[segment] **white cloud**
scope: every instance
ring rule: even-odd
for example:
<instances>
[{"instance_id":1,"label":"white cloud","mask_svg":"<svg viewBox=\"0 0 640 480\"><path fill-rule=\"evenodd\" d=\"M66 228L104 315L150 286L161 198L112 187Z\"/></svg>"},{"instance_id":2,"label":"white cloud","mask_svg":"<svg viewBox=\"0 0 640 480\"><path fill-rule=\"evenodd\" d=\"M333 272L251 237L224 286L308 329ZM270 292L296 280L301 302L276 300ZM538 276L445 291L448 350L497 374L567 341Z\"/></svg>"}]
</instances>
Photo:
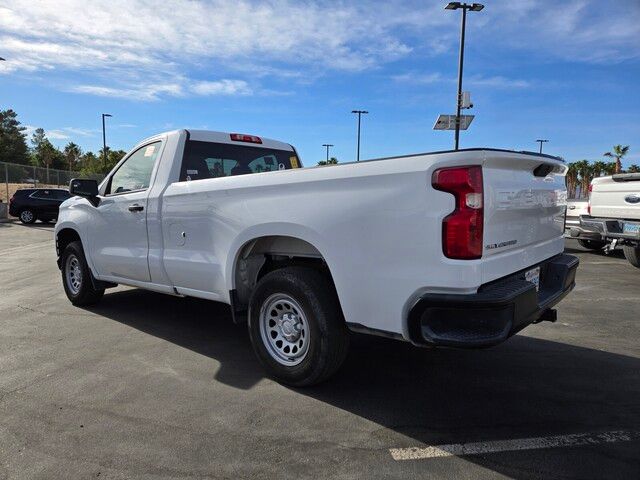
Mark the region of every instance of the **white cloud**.
<instances>
[{"instance_id":1,"label":"white cloud","mask_svg":"<svg viewBox=\"0 0 640 480\"><path fill-rule=\"evenodd\" d=\"M97 132L97 130L93 129L89 129L70 127L64 127L62 130L71 134L79 136L88 137L94 136Z\"/></svg>"},{"instance_id":2,"label":"white cloud","mask_svg":"<svg viewBox=\"0 0 640 480\"><path fill-rule=\"evenodd\" d=\"M52 140L64 140L72 138L74 136L93 136L97 130L72 127L62 127L64 128L50 129L44 129L46 137ZM22 125L26 128L22 133L27 137L28 141L38 127L30 125Z\"/></svg>"},{"instance_id":3,"label":"white cloud","mask_svg":"<svg viewBox=\"0 0 640 480\"><path fill-rule=\"evenodd\" d=\"M485 87L501 89L510 88L527 88L531 86L531 82L523 79L513 79L502 76L495 76L487 77L479 75L472 75L464 79L464 85L467 86ZM452 77L448 78L438 72L430 73L422 73L411 72L393 76L392 79L398 82L416 85L426 85L440 83L453 83L458 80Z\"/></svg>"},{"instance_id":4,"label":"white cloud","mask_svg":"<svg viewBox=\"0 0 640 480\"><path fill-rule=\"evenodd\" d=\"M526 80L518 79L512 79L502 76L496 76L486 77L479 75L472 75L464 80L466 86L477 86L497 88L501 89L508 88L527 88L531 86L531 82Z\"/></svg>"},{"instance_id":5,"label":"white cloud","mask_svg":"<svg viewBox=\"0 0 640 480\"><path fill-rule=\"evenodd\" d=\"M150 85L144 84L139 84L134 86L118 88L95 85L80 85L72 87L69 91L80 93L84 93L113 98L122 98L131 100L146 101L151 101L158 100L161 94L172 96L183 96L183 88L181 84L177 83L170 83L168 84L154 84Z\"/></svg>"},{"instance_id":6,"label":"white cloud","mask_svg":"<svg viewBox=\"0 0 640 480\"><path fill-rule=\"evenodd\" d=\"M283 0L268 2L255 0L213 1L170 0L151 2L147 0L93 0L90 5L80 0L5 0L0 8L0 43L6 62L0 62L0 74L47 72L48 77L60 73L74 72L74 78L65 77L63 89L82 93L150 102L166 96L203 95L247 95L270 91L272 79L300 82L311 81L323 72L355 72L371 69L413 55L422 60L445 53L455 53L458 43L459 12L443 11L443 3L418 0L398 1L318 2ZM640 57L640 3L627 1L623 10L613 1L597 0L493 0L482 12L469 15L469 41L487 52L520 51L527 55L580 62L612 63ZM488 86L525 88L525 83L497 76L476 79ZM423 76L421 83L436 83L440 78Z\"/></svg>"},{"instance_id":7,"label":"white cloud","mask_svg":"<svg viewBox=\"0 0 640 480\"><path fill-rule=\"evenodd\" d=\"M67 133L62 130L58 129L54 129L46 132L47 137L50 139L58 140L67 139L71 137L67 134Z\"/></svg>"},{"instance_id":8,"label":"white cloud","mask_svg":"<svg viewBox=\"0 0 640 480\"><path fill-rule=\"evenodd\" d=\"M191 86L191 91L198 95L208 96L209 95L249 95L253 93L247 82L242 80L234 80L224 79L217 81L202 81L194 82Z\"/></svg>"},{"instance_id":9,"label":"white cloud","mask_svg":"<svg viewBox=\"0 0 640 480\"><path fill-rule=\"evenodd\" d=\"M449 81L448 79L444 79L442 75L438 72L432 73L417 73L406 73L392 76L392 79L398 82L417 84L424 85L442 82L445 81Z\"/></svg>"}]
</instances>

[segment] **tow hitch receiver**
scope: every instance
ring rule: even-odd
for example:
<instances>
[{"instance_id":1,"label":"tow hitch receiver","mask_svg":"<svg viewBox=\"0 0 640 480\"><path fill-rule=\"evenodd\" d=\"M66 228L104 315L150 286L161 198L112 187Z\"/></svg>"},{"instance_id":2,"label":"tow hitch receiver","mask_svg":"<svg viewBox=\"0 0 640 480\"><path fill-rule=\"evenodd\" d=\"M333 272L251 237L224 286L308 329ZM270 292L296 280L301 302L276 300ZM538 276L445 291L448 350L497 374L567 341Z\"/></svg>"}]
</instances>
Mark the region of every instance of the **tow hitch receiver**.
<instances>
[{"instance_id":1,"label":"tow hitch receiver","mask_svg":"<svg viewBox=\"0 0 640 480\"><path fill-rule=\"evenodd\" d=\"M555 309L546 309L543 314L535 321L532 323L540 323L546 321L552 322L552 323L557 321L557 310Z\"/></svg>"}]
</instances>

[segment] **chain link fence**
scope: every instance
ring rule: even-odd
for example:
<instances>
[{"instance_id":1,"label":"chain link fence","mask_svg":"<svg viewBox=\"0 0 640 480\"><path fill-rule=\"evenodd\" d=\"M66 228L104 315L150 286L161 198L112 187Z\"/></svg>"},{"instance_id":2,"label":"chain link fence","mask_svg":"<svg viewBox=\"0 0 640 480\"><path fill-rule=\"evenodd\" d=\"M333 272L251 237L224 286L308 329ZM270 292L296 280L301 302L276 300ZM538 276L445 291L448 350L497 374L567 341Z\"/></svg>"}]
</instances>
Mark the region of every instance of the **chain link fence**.
<instances>
[{"instance_id":1,"label":"chain link fence","mask_svg":"<svg viewBox=\"0 0 640 480\"><path fill-rule=\"evenodd\" d=\"M77 177L96 179L99 183L105 176L100 174L86 175L81 175L78 171L63 170L0 162L0 201L3 205L0 209L0 218L6 218L6 214L2 217L9 200L16 190L24 188L68 188L70 180Z\"/></svg>"}]
</instances>

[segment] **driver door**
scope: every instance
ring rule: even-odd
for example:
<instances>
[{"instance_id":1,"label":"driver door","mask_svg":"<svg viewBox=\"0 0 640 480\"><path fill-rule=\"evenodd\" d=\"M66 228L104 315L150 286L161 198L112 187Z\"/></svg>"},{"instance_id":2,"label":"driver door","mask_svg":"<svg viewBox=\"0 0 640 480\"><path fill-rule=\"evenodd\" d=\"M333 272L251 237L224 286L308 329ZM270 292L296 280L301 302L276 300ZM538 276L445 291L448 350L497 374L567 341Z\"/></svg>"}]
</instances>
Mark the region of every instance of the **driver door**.
<instances>
[{"instance_id":1,"label":"driver door","mask_svg":"<svg viewBox=\"0 0 640 480\"><path fill-rule=\"evenodd\" d=\"M146 145L136 150L112 173L93 219L95 223L90 228L94 267L99 276L107 276L146 282L150 282L150 273L148 263L147 202L152 172L160 150L161 142L157 141Z\"/></svg>"}]
</instances>

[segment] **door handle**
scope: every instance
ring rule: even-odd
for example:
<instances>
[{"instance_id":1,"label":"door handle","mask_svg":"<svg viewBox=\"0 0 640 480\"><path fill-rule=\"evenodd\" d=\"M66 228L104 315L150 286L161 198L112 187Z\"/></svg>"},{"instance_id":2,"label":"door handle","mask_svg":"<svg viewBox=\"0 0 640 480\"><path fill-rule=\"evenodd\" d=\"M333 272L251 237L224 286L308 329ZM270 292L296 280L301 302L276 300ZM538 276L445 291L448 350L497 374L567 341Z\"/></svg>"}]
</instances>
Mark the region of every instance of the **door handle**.
<instances>
[{"instance_id":1,"label":"door handle","mask_svg":"<svg viewBox=\"0 0 640 480\"><path fill-rule=\"evenodd\" d=\"M128 210L131 212L137 212L145 210L143 209L145 208L141 205L139 204L131 204L133 205L129 205Z\"/></svg>"}]
</instances>

